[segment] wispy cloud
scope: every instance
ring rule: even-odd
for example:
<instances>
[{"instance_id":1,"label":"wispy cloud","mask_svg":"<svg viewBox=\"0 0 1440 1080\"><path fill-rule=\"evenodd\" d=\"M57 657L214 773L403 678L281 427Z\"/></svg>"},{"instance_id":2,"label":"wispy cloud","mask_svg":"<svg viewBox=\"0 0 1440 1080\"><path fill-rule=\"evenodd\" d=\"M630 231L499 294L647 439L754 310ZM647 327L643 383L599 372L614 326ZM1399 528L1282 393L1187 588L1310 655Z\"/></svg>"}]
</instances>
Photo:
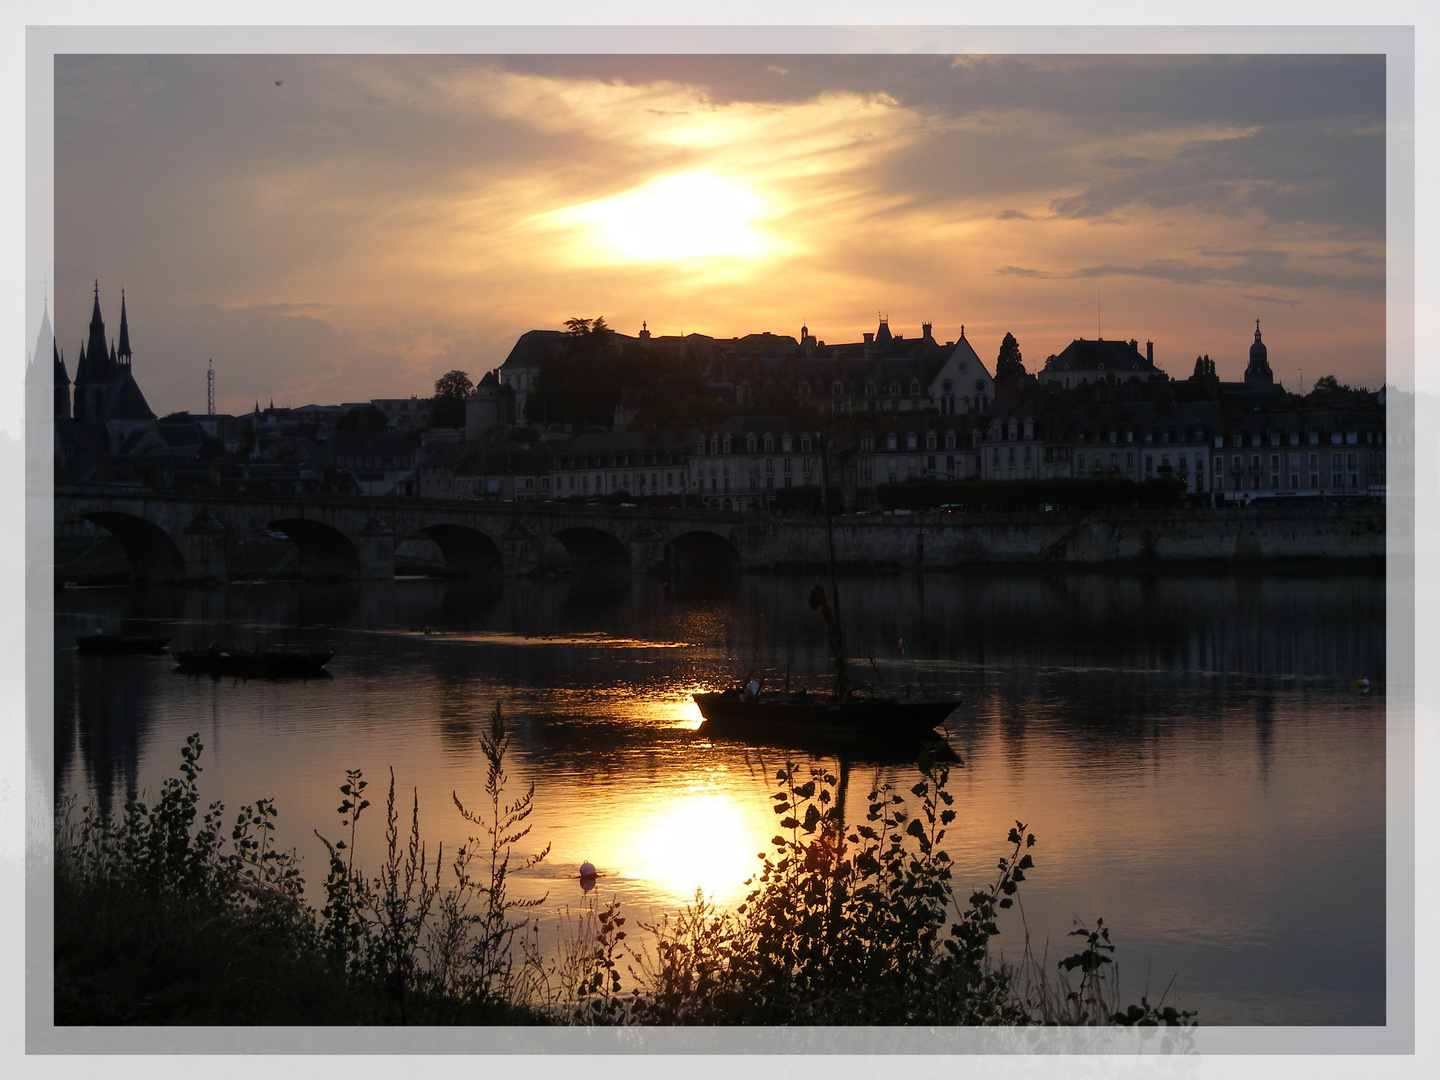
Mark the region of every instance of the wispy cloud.
<instances>
[{"instance_id":1,"label":"wispy cloud","mask_svg":"<svg viewBox=\"0 0 1440 1080\"><path fill-rule=\"evenodd\" d=\"M990 353L1006 328L1057 349L1093 317L1096 280L1108 280L1105 305L1181 353L1217 352L1217 326L1244 325L1257 303L1311 314L1268 332L1352 379L1378 379L1383 359L1384 65L1374 57L525 56L282 56L59 57L56 76L56 326L62 342L82 336L95 276L108 297L127 287L139 375L157 409L190 402L197 356L226 356L225 386L243 363L249 384L272 383L278 396L420 392L450 366L477 373L498 364L519 332L602 311L621 329L796 330L802 317L830 341L858 337L881 307L900 325L931 320L941 335L966 332ZM731 191L744 212L727 217L678 204L632 226L670 231L618 245L595 209L674 187L693 177L688 191ZM695 220L711 230L753 230L755 244L682 236Z\"/></svg>"}]
</instances>

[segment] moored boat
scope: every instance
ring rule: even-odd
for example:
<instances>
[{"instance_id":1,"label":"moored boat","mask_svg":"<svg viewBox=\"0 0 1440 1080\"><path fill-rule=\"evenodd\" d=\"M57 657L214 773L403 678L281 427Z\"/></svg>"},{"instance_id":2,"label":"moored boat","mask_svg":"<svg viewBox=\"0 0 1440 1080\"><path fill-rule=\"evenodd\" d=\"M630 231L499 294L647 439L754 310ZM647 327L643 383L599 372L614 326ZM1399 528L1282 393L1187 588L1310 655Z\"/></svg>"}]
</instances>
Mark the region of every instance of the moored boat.
<instances>
[{"instance_id":1,"label":"moored boat","mask_svg":"<svg viewBox=\"0 0 1440 1080\"><path fill-rule=\"evenodd\" d=\"M88 635L80 635L75 638L77 651L85 653L108 654L162 654L170 640L169 636L104 634L99 632Z\"/></svg>"},{"instance_id":2,"label":"moored boat","mask_svg":"<svg viewBox=\"0 0 1440 1080\"><path fill-rule=\"evenodd\" d=\"M817 583L809 595L810 608L819 610L826 622L835 674L831 694L763 692L757 682L721 692L698 693L693 696L704 720L700 732L752 740L804 741L865 743L872 747L905 748L935 737L935 728L959 706L957 698L914 699L880 695L856 688L851 682L838 610L833 610L823 587ZM839 607L832 517L829 504L828 455L822 442L822 491L825 496L830 595Z\"/></svg>"},{"instance_id":3,"label":"moored boat","mask_svg":"<svg viewBox=\"0 0 1440 1080\"><path fill-rule=\"evenodd\" d=\"M741 687L721 692L698 693L693 696L705 722L701 729L705 733L753 738L839 740L870 743L879 742L910 744L934 736L936 727L960 704L957 699L901 699L852 693L839 700L825 694L801 693L751 694Z\"/></svg>"},{"instance_id":4,"label":"moored boat","mask_svg":"<svg viewBox=\"0 0 1440 1080\"><path fill-rule=\"evenodd\" d=\"M229 648L213 645L203 650L172 650L172 655L181 671L213 674L271 678L327 676L323 669L334 653L323 651L276 650L253 650Z\"/></svg>"}]
</instances>

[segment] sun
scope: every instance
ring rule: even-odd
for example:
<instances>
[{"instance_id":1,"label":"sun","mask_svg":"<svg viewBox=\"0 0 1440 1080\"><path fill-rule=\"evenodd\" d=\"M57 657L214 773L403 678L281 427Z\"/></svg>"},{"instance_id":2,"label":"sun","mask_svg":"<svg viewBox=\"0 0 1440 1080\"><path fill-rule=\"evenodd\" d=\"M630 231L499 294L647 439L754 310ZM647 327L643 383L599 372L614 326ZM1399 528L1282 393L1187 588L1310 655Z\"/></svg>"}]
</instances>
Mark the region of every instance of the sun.
<instances>
[{"instance_id":1,"label":"sun","mask_svg":"<svg viewBox=\"0 0 1440 1080\"><path fill-rule=\"evenodd\" d=\"M660 177L628 192L575 208L569 216L576 222L590 225L601 244L625 259L642 262L679 261L705 258L748 257L761 253L767 245L754 223L764 209L760 196L737 182L710 173L691 172Z\"/></svg>"}]
</instances>

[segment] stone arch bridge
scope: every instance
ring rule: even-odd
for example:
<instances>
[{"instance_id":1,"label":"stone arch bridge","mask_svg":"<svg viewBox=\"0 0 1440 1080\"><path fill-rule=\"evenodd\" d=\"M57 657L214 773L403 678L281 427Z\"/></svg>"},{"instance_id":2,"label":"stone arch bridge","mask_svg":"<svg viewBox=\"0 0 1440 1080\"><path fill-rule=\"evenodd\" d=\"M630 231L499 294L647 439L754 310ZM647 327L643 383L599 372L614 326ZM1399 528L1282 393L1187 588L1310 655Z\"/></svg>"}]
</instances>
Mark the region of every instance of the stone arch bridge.
<instances>
[{"instance_id":1,"label":"stone arch bridge","mask_svg":"<svg viewBox=\"0 0 1440 1080\"><path fill-rule=\"evenodd\" d=\"M57 486L53 497L57 537L67 524L85 520L110 532L123 546L134 578L152 582L223 582L232 579L238 546L260 537L287 540L298 549L295 576L319 579L377 579L394 577L398 543L423 537L433 542L443 558L447 576L522 575L550 569L595 572L681 570L728 572L781 557L775 523L757 514L531 503L500 505L461 501L351 497L301 498L272 495L209 497Z\"/></svg>"},{"instance_id":2,"label":"stone arch bridge","mask_svg":"<svg viewBox=\"0 0 1440 1080\"><path fill-rule=\"evenodd\" d=\"M56 486L53 494L57 538L68 524L85 520L110 532L124 548L133 578L153 582L225 582L233 579L241 546L259 536L287 541L296 548L293 576L321 579L393 578L397 543L420 536L431 540L442 555L446 575L523 575L554 568L579 574L666 571L711 574L778 566L823 566L828 558L824 519L750 512L536 503L498 505L466 501L333 496L321 498L274 495L190 496L126 490ZM1015 562L1088 564L1154 560L1251 562L1292 558L1381 558L1386 552L1384 503L1145 511L880 515L839 518L834 525L835 553L842 566L909 569Z\"/></svg>"}]
</instances>

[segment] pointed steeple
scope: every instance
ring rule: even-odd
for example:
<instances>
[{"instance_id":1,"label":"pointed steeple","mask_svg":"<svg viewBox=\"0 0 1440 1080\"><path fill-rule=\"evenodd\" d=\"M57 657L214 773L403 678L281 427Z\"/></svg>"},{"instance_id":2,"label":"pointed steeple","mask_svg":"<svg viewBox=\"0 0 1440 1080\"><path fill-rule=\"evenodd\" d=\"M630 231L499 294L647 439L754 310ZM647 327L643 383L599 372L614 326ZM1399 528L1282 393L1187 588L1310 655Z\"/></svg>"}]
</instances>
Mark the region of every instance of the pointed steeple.
<instances>
[{"instance_id":1,"label":"pointed steeple","mask_svg":"<svg viewBox=\"0 0 1440 1080\"><path fill-rule=\"evenodd\" d=\"M108 382L110 378L109 370L105 368L107 353L105 329L98 298L98 279L95 284L95 295L85 355L90 362L91 369L88 373L90 380Z\"/></svg>"},{"instance_id":2,"label":"pointed steeple","mask_svg":"<svg viewBox=\"0 0 1440 1080\"><path fill-rule=\"evenodd\" d=\"M70 392L71 381L66 370L63 356L58 349L58 343L54 343L52 338L53 357L54 419L70 419L72 410Z\"/></svg>"},{"instance_id":3,"label":"pointed steeple","mask_svg":"<svg viewBox=\"0 0 1440 1080\"><path fill-rule=\"evenodd\" d=\"M122 307L119 337L118 357L129 363L132 357L128 332L128 324L125 303L124 292L122 288Z\"/></svg>"}]
</instances>

